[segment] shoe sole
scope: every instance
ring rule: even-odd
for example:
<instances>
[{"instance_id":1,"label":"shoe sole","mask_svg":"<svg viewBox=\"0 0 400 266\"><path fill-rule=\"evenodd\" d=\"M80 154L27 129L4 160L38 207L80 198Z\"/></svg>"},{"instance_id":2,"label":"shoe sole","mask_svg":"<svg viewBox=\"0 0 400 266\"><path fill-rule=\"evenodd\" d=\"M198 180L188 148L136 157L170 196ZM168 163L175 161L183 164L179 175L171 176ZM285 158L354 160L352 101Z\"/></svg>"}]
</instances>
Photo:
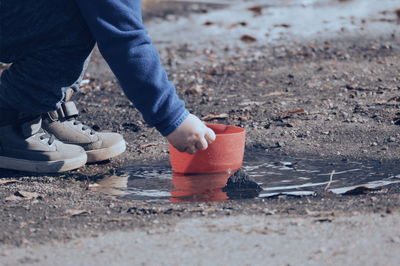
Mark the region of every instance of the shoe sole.
<instances>
[{"instance_id":1,"label":"shoe sole","mask_svg":"<svg viewBox=\"0 0 400 266\"><path fill-rule=\"evenodd\" d=\"M87 161L87 155L84 153L78 157L64 160L54 161L34 161L22 159L0 156L0 168L20 171L40 173L58 173L67 171L79 168L85 165Z\"/></svg>"},{"instance_id":2,"label":"shoe sole","mask_svg":"<svg viewBox=\"0 0 400 266\"><path fill-rule=\"evenodd\" d=\"M110 147L101 149L86 151L87 157L88 157L87 162L88 163L92 163L97 162L104 161L119 155L123 153L126 149L126 144L124 140L121 140L121 141L117 143Z\"/></svg>"}]
</instances>

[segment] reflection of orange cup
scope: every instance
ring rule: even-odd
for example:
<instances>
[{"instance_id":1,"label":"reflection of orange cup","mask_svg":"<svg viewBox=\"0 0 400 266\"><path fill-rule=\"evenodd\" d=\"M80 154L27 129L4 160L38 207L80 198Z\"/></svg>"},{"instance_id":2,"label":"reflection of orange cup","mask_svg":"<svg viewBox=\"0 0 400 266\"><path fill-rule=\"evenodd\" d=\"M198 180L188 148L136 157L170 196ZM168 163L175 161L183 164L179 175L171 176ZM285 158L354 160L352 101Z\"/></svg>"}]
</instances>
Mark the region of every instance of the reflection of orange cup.
<instances>
[{"instance_id":1,"label":"reflection of orange cup","mask_svg":"<svg viewBox=\"0 0 400 266\"><path fill-rule=\"evenodd\" d=\"M209 145L208 149L203 151L199 151L195 154L191 155L186 153L180 152L170 145L170 161L174 172L179 173L211 173L231 171L241 168L244 154L245 140L245 130L242 128L234 126L230 126L219 124L208 124L206 125L215 132L217 137L215 141Z\"/></svg>"},{"instance_id":2,"label":"reflection of orange cup","mask_svg":"<svg viewBox=\"0 0 400 266\"><path fill-rule=\"evenodd\" d=\"M224 172L222 173L218 173L203 175L185 175L174 173L172 177L172 181L174 188L171 192L171 202L177 203L188 202L218 201L223 201L228 200L227 194L221 190L224 188L231 173Z\"/></svg>"}]
</instances>

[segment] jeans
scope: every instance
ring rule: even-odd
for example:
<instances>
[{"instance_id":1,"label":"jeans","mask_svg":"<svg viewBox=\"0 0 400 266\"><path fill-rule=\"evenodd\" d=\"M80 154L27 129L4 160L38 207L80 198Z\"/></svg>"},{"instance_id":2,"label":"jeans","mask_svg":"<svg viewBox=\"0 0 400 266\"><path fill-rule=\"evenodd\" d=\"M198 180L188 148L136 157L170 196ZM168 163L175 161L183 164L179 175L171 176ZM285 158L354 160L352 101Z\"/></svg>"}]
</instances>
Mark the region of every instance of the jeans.
<instances>
[{"instance_id":1,"label":"jeans","mask_svg":"<svg viewBox=\"0 0 400 266\"><path fill-rule=\"evenodd\" d=\"M67 89L72 87L77 91L84 68L85 61L89 56L95 44L94 40L74 0L1 0L0 5L0 62L11 63L10 69L4 70L0 78L0 108L7 108L26 113L35 114L48 112L59 108Z\"/></svg>"}]
</instances>

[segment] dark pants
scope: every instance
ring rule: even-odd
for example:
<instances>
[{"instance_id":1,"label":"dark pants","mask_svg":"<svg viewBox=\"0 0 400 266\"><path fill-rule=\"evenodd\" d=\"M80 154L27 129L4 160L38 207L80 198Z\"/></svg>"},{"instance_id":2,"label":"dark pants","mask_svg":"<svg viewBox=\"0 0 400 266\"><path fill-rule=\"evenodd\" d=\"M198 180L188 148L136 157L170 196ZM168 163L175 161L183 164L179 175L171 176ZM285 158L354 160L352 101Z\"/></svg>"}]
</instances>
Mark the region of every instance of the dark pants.
<instances>
[{"instance_id":1,"label":"dark pants","mask_svg":"<svg viewBox=\"0 0 400 266\"><path fill-rule=\"evenodd\" d=\"M73 0L1 0L0 7L0 61L4 63L12 63L11 67L2 73L0 81L0 107L14 109L26 113L38 114L54 110L59 107L67 89L71 87L78 89L79 82L83 71L85 62L94 47L95 42L80 13L78 8Z\"/></svg>"}]
</instances>

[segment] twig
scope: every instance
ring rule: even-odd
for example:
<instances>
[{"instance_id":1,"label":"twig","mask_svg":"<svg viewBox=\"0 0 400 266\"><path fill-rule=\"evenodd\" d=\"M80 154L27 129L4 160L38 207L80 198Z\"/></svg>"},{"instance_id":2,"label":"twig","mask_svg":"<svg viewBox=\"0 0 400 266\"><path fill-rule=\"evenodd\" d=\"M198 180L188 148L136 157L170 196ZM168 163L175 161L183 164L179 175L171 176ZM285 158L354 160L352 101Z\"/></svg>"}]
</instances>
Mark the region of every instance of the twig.
<instances>
[{"instance_id":1,"label":"twig","mask_svg":"<svg viewBox=\"0 0 400 266\"><path fill-rule=\"evenodd\" d=\"M217 91L219 91L224 84L227 78L227 74L224 74L224 75L220 80L217 86Z\"/></svg>"},{"instance_id":2,"label":"twig","mask_svg":"<svg viewBox=\"0 0 400 266\"><path fill-rule=\"evenodd\" d=\"M330 175L330 179L326 187L325 186L325 191L327 191L333 180L333 175L335 174L335 170L333 170Z\"/></svg>"}]
</instances>

